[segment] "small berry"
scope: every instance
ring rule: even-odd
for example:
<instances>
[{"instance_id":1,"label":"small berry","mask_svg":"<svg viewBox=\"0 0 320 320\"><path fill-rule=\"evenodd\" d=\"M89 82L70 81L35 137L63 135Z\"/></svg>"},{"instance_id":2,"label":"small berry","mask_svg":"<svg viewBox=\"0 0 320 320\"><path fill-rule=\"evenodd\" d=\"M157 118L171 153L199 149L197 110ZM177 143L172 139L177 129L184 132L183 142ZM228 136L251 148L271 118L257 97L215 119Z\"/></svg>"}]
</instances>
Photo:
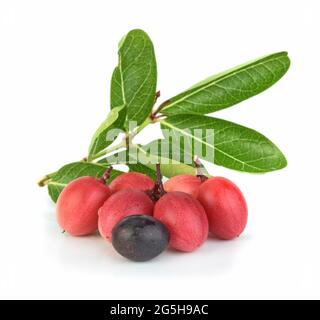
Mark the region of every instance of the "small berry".
<instances>
[{"instance_id":1,"label":"small berry","mask_svg":"<svg viewBox=\"0 0 320 320\"><path fill-rule=\"evenodd\" d=\"M227 179L222 177L212 177L204 182L199 189L198 198L205 210L209 221L209 229L212 234L219 238L227 240L239 236L243 231L246 225L248 213L246 201L241 191L234 183Z\"/></svg>"},{"instance_id":2,"label":"small berry","mask_svg":"<svg viewBox=\"0 0 320 320\"><path fill-rule=\"evenodd\" d=\"M163 224L152 217L144 215L132 215L121 220L114 228L112 232L112 242L113 246L118 253L127 258L134 261L147 261L156 257L165 250L169 242L169 232Z\"/></svg>"},{"instance_id":3,"label":"small berry","mask_svg":"<svg viewBox=\"0 0 320 320\"><path fill-rule=\"evenodd\" d=\"M197 198L199 188L202 183L208 179L209 178L202 173L202 172L200 163L198 158L196 157L194 161L194 164L197 172L196 176L189 174L184 174L175 176L171 178L166 182L163 184L164 188L166 192L179 191L184 192L189 194L196 198Z\"/></svg>"},{"instance_id":4,"label":"small berry","mask_svg":"<svg viewBox=\"0 0 320 320\"><path fill-rule=\"evenodd\" d=\"M99 231L102 237L106 239L111 240L112 234L112 230L117 223L124 218L130 215L142 214L147 215L152 215L154 205L152 200L150 198L145 192L138 190L131 189L127 189L113 193L98 211L99 219L98 221Z\"/></svg>"},{"instance_id":5,"label":"small berry","mask_svg":"<svg viewBox=\"0 0 320 320\"><path fill-rule=\"evenodd\" d=\"M108 178L112 168L109 168L101 179L99 179L89 176L85 176L75 179L66 186L60 194L57 201L56 214L58 222L62 229L75 236L81 236L93 233L98 229L98 210L109 197L112 194L109 188L105 183L107 178Z\"/></svg>"},{"instance_id":6,"label":"small berry","mask_svg":"<svg viewBox=\"0 0 320 320\"><path fill-rule=\"evenodd\" d=\"M129 173L124 173L115 178L111 183L110 186L111 191L114 193L121 190L128 189L135 189L143 191L151 190L154 186L154 181L148 176L144 174L137 172L127 172Z\"/></svg>"},{"instance_id":7,"label":"small berry","mask_svg":"<svg viewBox=\"0 0 320 320\"><path fill-rule=\"evenodd\" d=\"M166 182L163 184L164 188L166 192L179 191L184 192L189 194L196 198L198 193L198 190L202 182L200 178L199 177L187 174L182 174L184 175L178 175L171 178Z\"/></svg>"},{"instance_id":8,"label":"small berry","mask_svg":"<svg viewBox=\"0 0 320 320\"><path fill-rule=\"evenodd\" d=\"M205 211L200 202L187 193L175 191L167 193L161 197L159 201L155 204L154 213L154 217L163 223L168 229L170 233L170 246L175 249L180 251L191 252L200 246L207 239L208 233L208 220Z\"/></svg>"}]
</instances>

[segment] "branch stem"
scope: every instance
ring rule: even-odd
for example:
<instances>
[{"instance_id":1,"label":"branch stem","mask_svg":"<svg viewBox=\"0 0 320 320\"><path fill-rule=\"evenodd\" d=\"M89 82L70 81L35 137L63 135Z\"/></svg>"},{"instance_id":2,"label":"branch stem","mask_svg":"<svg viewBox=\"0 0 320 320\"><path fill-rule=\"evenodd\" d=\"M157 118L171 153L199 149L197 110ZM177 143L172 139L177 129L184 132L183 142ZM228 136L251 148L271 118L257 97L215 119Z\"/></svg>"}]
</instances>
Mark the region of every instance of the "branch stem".
<instances>
[{"instance_id":1,"label":"branch stem","mask_svg":"<svg viewBox=\"0 0 320 320\"><path fill-rule=\"evenodd\" d=\"M108 154L126 146L125 144L125 140L124 140L120 142L120 143L110 147L111 148L106 148L106 149L101 151L96 154L92 155L88 160L88 162L92 162L97 159Z\"/></svg>"},{"instance_id":2,"label":"branch stem","mask_svg":"<svg viewBox=\"0 0 320 320\"><path fill-rule=\"evenodd\" d=\"M119 150L119 149L127 147L127 142L130 140L139 133L147 126L153 122L155 121L153 120L152 115L146 119L135 131L131 133L126 135L125 139L124 139L119 143L115 145L105 149L89 157L82 158L81 162L82 161L86 162L91 163L95 160L104 156L112 152ZM48 184L56 172L52 172L44 176L38 181L38 185L41 187L48 185ZM158 95L158 93L156 97L157 99Z\"/></svg>"},{"instance_id":3,"label":"branch stem","mask_svg":"<svg viewBox=\"0 0 320 320\"><path fill-rule=\"evenodd\" d=\"M160 163L157 163L156 166L157 181L156 182L158 189L160 197L164 195L166 193L163 186L162 180L162 176L161 172Z\"/></svg>"}]
</instances>

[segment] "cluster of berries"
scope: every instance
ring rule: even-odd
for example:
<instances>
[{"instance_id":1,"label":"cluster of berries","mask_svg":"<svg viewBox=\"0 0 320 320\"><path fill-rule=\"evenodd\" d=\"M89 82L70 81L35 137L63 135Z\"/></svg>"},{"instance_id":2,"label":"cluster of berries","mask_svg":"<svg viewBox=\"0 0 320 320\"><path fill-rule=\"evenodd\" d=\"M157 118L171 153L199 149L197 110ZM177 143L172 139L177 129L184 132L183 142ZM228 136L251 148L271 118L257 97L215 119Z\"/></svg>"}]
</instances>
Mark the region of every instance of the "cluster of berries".
<instances>
[{"instance_id":1,"label":"cluster of berries","mask_svg":"<svg viewBox=\"0 0 320 320\"><path fill-rule=\"evenodd\" d=\"M58 199L56 212L59 225L71 235L80 236L91 234L99 230L102 237L111 242L118 253L127 258L136 261L147 261L157 256L169 246L179 251L190 252L198 248L207 238L209 233L218 238L227 240L239 236L245 228L247 221L247 206L243 195L238 187L228 179L221 177L207 177L200 173L196 175L176 175L163 184L159 165L157 165L157 178L156 182L146 175L136 172L123 173L112 181L109 186L107 183L112 167L107 170L101 179L87 176L78 178L69 183L61 193Z\"/></svg>"}]
</instances>

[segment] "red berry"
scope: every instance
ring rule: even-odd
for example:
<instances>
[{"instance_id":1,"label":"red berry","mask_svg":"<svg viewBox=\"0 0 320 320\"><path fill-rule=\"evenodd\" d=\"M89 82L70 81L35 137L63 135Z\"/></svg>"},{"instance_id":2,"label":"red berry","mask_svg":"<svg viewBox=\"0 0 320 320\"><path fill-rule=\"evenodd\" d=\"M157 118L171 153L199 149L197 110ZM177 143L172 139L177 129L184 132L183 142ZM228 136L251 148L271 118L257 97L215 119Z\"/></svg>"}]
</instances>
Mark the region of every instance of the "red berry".
<instances>
[{"instance_id":1,"label":"red berry","mask_svg":"<svg viewBox=\"0 0 320 320\"><path fill-rule=\"evenodd\" d=\"M161 197L155 205L154 212L154 217L163 223L168 229L170 233L170 243L171 247L177 250L188 252L195 250L198 247L207 239L208 233L208 222L206 214L200 202L188 194L176 191L167 193Z\"/></svg>"},{"instance_id":2,"label":"red berry","mask_svg":"<svg viewBox=\"0 0 320 320\"><path fill-rule=\"evenodd\" d=\"M135 189L144 191L151 190L154 186L154 181L148 176L144 174L136 172L127 172L129 173L124 173L115 178L110 185L110 188L113 193L121 190L128 189Z\"/></svg>"},{"instance_id":3,"label":"red berry","mask_svg":"<svg viewBox=\"0 0 320 320\"><path fill-rule=\"evenodd\" d=\"M85 176L74 180L65 187L58 198L56 210L57 219L60 226L66 231L72 235L77 236L87 235L96 231L98 227L98 210L108 198L110 196L111 192L109 188L104 181L89 176Z\"/></svg>"},{"instance_id":4,"label":"red berry","mask_svg":"<svg viewBox=\"0 0 320 320\"><path fill-rule=\"evenodd\" d=\"M212 177L205 181L200 187L198 194L198 199L203 206L207 214L209 222L209 231L217 237L226 240L231 239L240 235L246 226L248 212L245 199L241 191L234 183L227 179L222 177Z\"/></svg>"},{"instance_id":5,"label":"red berry","mask_svg":"<svg viewBox=\"0 0 320 320\"><path fill-rule=\"evenodd\" d=\"M201 184L202 183L200 178L196 176L185 174L181 175L178 175L171 178L168 181L164 183L164 187L165 191L170 192L175 191L179 191L187 193L195 197L196 199L198 192L198 190Z\"/></svg>"},{"instance_id":6,"label":"red berry","mask_svg":"<svg viewBox=\"0 0 320 320\"><path fill-rule=\"evenodd\" d=\"M154 205L153 202L145 192L139 190L129 189L124 190L113 193L98 211L99 218L98 223L99 231L103 238L111 240L112 235L112 231L115 225L121 220L126 217L130 215L152 215Z\"/></svg>"}]
</instances>

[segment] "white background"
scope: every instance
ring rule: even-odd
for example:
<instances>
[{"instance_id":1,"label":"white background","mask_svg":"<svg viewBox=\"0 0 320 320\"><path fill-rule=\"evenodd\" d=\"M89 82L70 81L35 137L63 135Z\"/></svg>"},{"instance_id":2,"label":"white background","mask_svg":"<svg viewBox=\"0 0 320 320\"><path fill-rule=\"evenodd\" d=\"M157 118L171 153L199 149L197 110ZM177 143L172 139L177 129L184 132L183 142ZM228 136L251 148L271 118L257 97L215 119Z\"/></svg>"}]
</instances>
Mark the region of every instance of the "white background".
<instances>
[{"instance_id":1,"label":"white background","mask_svg":"<svg viewBox=\"0 0 320 320\"><path fill-rule=\"evenodd\" d=\"M165 298L215 299L232 298L320 298L320 275L319 144L319 122L320 12L319 1L185 1L79 1L6 1L0 0L0 130L1 135L0 210L0 298L86 298L90 299ZM288 167L282 171L261 175L250 175L212 166L209 172L231 178L243 191L249 204L249 223L243 235L239 239L227 242L209 240L196 252L189 254L167 252L149 263L133 263L125 260L114 252L110 245L97 236L74 238L60 232L55 220L54 207L44 189L37 188L36 182L39 177L85 155L92 134L105 116L108 109L110 75L117 62L117 45L120 38L132 28L141 28L148 32L155 45L159 75L158 87L164 100L206 77L267 53L288 50L292 62L290 70L282 80L269 90L232 108L219 112L218 116L252 127L265 134L278 145L288 158Z\"/></svg>"}]
</instances>

